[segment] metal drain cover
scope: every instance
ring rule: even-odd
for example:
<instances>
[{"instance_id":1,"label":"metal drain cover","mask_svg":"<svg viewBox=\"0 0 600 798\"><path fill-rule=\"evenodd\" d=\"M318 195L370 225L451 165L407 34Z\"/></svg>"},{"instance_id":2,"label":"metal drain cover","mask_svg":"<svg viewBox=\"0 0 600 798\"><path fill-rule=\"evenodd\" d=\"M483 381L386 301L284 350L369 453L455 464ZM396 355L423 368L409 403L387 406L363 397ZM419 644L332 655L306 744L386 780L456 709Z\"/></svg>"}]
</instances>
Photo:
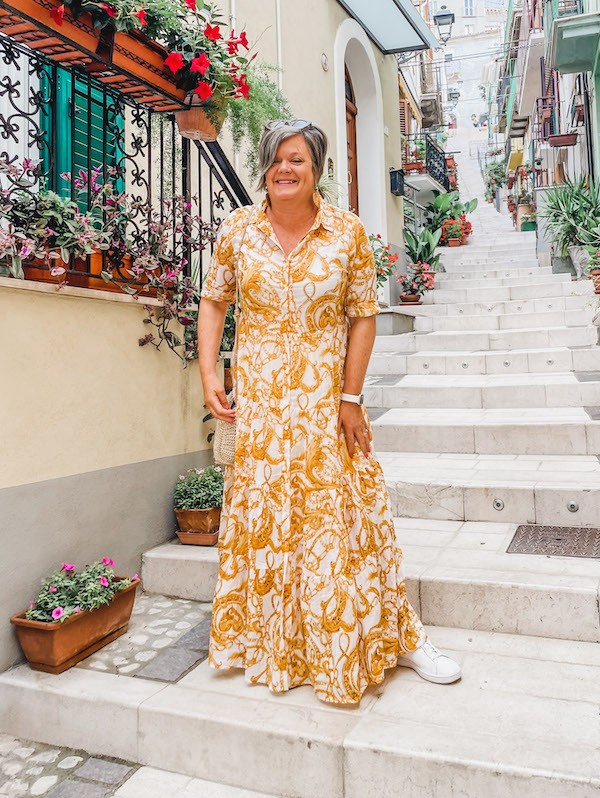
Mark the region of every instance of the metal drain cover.
<instances>
[{"instance_id":1,"label":"metal drain cover","mask_svg":"<svg viewBox=\"0 0 600 798\"><path fill-rule=\"evenodd\" d=\"M570 557L600 558L600 529L596 528L550 526L534 525L520 525L517 530L507 550L508 553L532 554L538 555Z\"/></svg>"}]
</instances>

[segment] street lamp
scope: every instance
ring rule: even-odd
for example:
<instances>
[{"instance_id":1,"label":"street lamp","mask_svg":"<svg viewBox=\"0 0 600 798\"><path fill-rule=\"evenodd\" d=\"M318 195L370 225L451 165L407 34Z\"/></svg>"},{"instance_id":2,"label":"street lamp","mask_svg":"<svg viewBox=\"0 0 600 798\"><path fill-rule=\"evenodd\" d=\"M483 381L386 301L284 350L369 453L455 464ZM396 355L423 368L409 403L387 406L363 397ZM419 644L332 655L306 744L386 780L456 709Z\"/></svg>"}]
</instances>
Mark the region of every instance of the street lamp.
<instances>
[{"instance_id":1,"label":"street lamp","mask_svg":"<svg viewBox=\"0 0 600 798\"><path fill-rule=\"evenodd\" d=\"M446 5L442 5L439 11L435 14L433 18L438 30L438 34L440 41L445 45L450 38L452 26L455 21L455 16L453 12L449 11Z\"/></svg>"}]
</instances>

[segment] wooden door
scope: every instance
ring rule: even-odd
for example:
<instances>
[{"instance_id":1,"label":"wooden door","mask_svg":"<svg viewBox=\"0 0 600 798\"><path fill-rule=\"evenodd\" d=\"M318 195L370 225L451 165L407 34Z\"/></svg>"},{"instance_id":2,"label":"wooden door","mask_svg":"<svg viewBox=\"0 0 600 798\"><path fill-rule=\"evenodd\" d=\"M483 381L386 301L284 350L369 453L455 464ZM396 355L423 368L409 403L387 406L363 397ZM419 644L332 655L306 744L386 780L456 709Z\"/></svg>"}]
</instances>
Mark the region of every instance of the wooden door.
<instances>
[{"instance_id":1,"label":"wooden door","mask_svg":"<svg viewBox=\"0 0 600 798\"><path fill-rule=\"evenodd\" d=\"M358 183L357 145L356 121L357 109L351 80L347 67L345 73L346 109L347 137L348 173L347 178L350 210L358 214L359 210Z\"/></svg>"}]
</instances>

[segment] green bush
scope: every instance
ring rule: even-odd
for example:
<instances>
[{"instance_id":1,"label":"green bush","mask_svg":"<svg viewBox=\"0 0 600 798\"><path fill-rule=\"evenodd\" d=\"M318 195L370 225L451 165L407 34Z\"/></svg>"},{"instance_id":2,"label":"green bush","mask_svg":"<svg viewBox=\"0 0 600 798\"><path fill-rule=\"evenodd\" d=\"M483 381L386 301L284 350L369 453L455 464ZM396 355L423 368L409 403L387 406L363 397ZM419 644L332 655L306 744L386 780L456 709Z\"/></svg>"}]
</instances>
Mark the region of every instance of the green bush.
<instances>
[{"instance_id":1,"label":"green bush","mask_svg":"<svg viewBox=\"0 0 600 798\"><path fill-rule=\"evenodd\" d=\"M210 466L204 469L189 469L185 475L180 475L174 491L174 505L176 509L188 510L195 509L208 509L222 506L223 499L224 481L222 469L218 466Z\"/></svg>"}]
</instances>

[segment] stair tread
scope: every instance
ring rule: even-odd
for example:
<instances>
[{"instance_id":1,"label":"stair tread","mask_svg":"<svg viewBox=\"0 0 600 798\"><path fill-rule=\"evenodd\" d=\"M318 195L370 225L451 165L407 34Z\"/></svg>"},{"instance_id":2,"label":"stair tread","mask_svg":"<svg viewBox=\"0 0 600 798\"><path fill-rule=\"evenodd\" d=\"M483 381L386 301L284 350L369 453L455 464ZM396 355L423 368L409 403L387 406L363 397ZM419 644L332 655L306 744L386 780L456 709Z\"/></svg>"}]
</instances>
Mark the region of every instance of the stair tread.
<instances>
[{"instance_id":1,"label":"stair tread","mask_svg":"<svg viewBox=\"0 0 600 798\"><path fill-rule=\"evenodd\" d=\"M571 782L588 790L600 787L597 768L597 704L600 699L600 657L597 644L442 627L426 627L434 644L461 662L463 680L443 690L422 680L409 668L396 668L387 673L384 690L370 687L358 708L321 705L308 685L277 696L261 685L247 686L241 672L214 673L204 661L175 684L76 668L58 677L19 667L0 676L0 692L20 726L25 726L56 743L57 725L46 723L53 707L77 700L78 712L61 712L60 736L66 741L94 735L98 724L86 724L82 733L81 715L89 712L93 717L110 702L121 723L110 725L113 736L120 737L134 720L139 725L139 761L197 777L264 789L281 797L301 795L306 798L385 795L385 783L406 783L406 773L419 774L419 787L406 795L435 794L448 767L465 766L466 794L489 794L480 779L519 776L526 778L528 798L548 795L548 789L568 789ZM231 740L244 736L244 745L231 758ZM17 701L26 700L27 712L17 710ZM103 754L101 741L94 752Z\"/></svg>"},{"instance_id":2,"label":"stair tread","mask_svg":"<svg viewBox=\"0 0 600 798\"><path fill-rule=\"evenodd\" d=\"M570 371L572 372L541 372L486 374L471 373L467 374L404 374L380 376L366 375L364 386L382 388L405 387L411 386L423 388L474 387L483 387L543 385L580 385L584 383L577 378L577 374L586 374L585 383L600 382L600 371L589 373Z\"/></svg>"},{"instance_id":3,"label":"stair tread","mask_svg":"<svg viewBox=\"0 0 600 798\"><path fill-rule=\"evenodd\" d=\"M377 426L392 425L412 425L422 423L446 426L482 424L513 424L582 423L599 425L600 421L593 420L583 407L504 408L408 408L389 408L372 423Z\"/></svg>"}]
</instances>

